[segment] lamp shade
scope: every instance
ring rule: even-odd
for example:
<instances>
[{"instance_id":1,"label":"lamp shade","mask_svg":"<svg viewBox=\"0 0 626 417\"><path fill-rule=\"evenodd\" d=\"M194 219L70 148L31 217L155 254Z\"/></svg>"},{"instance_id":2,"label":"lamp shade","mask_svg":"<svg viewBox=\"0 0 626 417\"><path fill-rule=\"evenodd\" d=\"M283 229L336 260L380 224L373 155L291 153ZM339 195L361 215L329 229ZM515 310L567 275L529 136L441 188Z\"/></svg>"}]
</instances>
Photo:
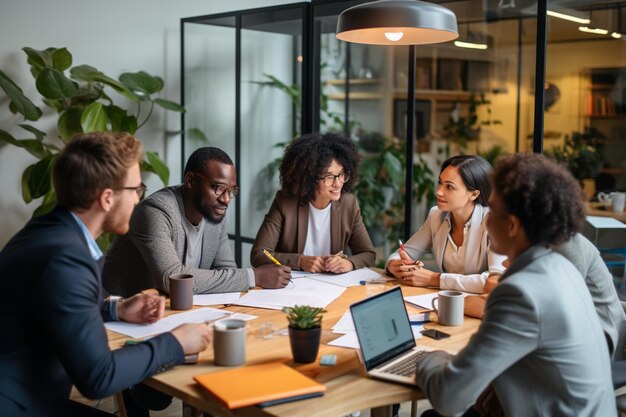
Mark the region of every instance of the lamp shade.
<instances>
[{"instance_id":1,"label":"lamp shade","mask_svg":"<svg viewBox=\"0 0 626 417\"><path fill-rule=\"evenodd\" d=\"M378 45L407 45L440 43L453 40L458 37L458 33L456 17L452 11L439 5L416 0L380 0L351 7L341 13L338 20L336 35L338 39L348 42Z\"/></svg>"}]
</instances>

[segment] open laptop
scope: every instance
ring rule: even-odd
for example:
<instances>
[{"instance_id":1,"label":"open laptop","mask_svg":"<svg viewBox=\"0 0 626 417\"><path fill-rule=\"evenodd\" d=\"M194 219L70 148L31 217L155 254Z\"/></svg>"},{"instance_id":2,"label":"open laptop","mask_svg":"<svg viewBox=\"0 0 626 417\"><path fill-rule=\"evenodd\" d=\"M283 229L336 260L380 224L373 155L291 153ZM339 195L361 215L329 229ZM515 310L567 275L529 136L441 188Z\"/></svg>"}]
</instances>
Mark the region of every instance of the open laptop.
<instances>
[{"instance_id":1,"label":"open laptop","mask_svg":"<svg viewBox=\"0 0 626 417\"><path fill-rule=\"evenodd\" d=\"M351 313L361 350L362 361L368 375L377 378L406 384L415 385L415 364L426 352L423 346L417 348L400 287L398 286L390 290L358 302L350 306Z\"/></svg>"}]
</instances>

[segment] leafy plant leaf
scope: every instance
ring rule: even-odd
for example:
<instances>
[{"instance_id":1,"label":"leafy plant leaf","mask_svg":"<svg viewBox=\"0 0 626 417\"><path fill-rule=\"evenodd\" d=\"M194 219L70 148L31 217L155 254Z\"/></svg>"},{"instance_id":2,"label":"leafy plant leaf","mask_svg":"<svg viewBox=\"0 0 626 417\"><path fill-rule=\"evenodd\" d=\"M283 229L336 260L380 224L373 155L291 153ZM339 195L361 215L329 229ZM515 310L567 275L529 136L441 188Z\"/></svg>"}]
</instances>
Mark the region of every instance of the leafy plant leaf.
<instances>
[{"instance_id":1,"label":"leafy plant leaf","mask_svg":"<svg viewBox=\"0 0 626 417\"><path fill-rule=\"evenodd\" d=\"M156 104L168 110L174 111L182 113L186 111L184 107L179 104L172 101L157 98L154 101Z\"/></svg>"},{"instance_id":2,"label":"leafy plant leaf","mask_svg":"<svg viewBox=\"0 0 626 417\"><path fill-rule=\"evenodd\" d=\"M102 131L107 131L107 116L104 107L101 103L97 102L93 102L84 109L81 116L81 125L83 132Z\"/></svg>"},{"instance_id":3,"label":"leafy plant leaf","mask_svg":"<svg viewBox=\"0 0 626 417\"><path fill-rule=\"evenodd\" d=\"M76 84L66 77L60 72L52 68L44 68L36 79L36 87L40 94L47 98L53 99L66 98L70 98L77 92L77 88Z\"/></svg>"},{"instance_id":4,"label":"leafy plant leaf","mask_svg":"<svg viewBox=\"0 0 626 417\"><path fill-rule=\"evenodd\" d=\"M40 159L50 155L50 153L42 142L36 139L17 139L4 130L0 130L0 141L13 145L17 147L23 148L32 155Z\"/></svg>"},{"instance_id":5,"label":"leafy plant leaf","mask_svg":"<svg viewBox=\"0 0 626 417\"><path fill-rule=\"evenodd\" d=\"M152 76L144 71L140 71L135 73L124 73L120 75L119 79L121 83L140 97L140 98L145 99L150 95L161 91L163 87L163 81L160 77Z\"/></svg>"},{"instance_id":6,"label":"leafy plant leaf","mask_svg":"<svg viewBox=\"0 0 626 417\"><path fill-rule=\"evenodd\" d=\"M52 66L52 61L51 54L50 50L54 48L49 48L46 50L41 51L30 47L26 47L22 49L27 55L27 62L31 67L31 73L35 79L39 74L45 67Z\"/></svg>"},{"instance_id":7,"label":"leafy plant leaf","mask_svg":"<svg viewBox=\"0 0 626 417\"><path fill-rule=\"evenodd\" d=\"M192 128L185 131L185 135L192 141L196 141L206 143L210 142L209 141L209 140L205 133L200 129L196 128Z\"/></svg>"},{"instance_id":8,"label":"leafy plant leaf","mask_svg":"<svg viewBox=\"0 0 626 417\"><path fill-rule=\"evenodd\" d=\"M152 169L151 172L156 173L159 178L160 178L164 185L167 185L169 180L169 169L162 159L154 152L146 151L146 157L148 162Z\"/></svg>"},{"instance_id":9,"label":"leafy plant leaf","mask_svg":"<svg viewBox=\"0 0 626 417\"><path fill-rule=\"evenodd\" d=\"M0 71L0 88L2 88L11 101L10 108L13 112L17 111L27 120L36 121L41 117L42 111L31 101L24 95L22 91L4 72Z\"/></svg>"},{"instance_id":10,"label":"leafy plant leaf","mask_svg":"<svg viewBox=\"0 0 626 417\"><path fill-rule=\"evenodd\" d=\"M29 203L34 199L44 196L52 188L51 183L51 179L52 165L54 161L54 157L51 155L26 168L22 175L22 196L25 202Z\"/></svg>"},{"instance_id":11,"label":"leafy plant leaf","mask_svg":"<svg viewBox=\"0 0 626 417\"><path fill-rule=\"evenodd\" d=\"M39 216L49 212L56 206L57 202L57 198L56 193L52 186L45 195L43 200L40 206L33 212L33 217Z\"/></svg>"},{"instance_id":12,"label":"leafy plant leaf","mask_svg":"<svg viewBox=\"0 0 626 417\"><path fill-rule=\"evenodd\" d=\"M81 121L82 109L74 107L70 107L61 114L57 123L57 127L60 135L63 141L66 142L70 140L74 135L82 131Z\"/></svg>"},{"instance_id":13,"label":"leafy plant leaf","mask_svg":"<svg viewBox=\"0 0 626 417\"><path fill-rule=\"evenodd\" d=\"M43 141L46 135L46 133L32 126L25 124L19 124L19 126L28 131L34 134L37 141Z\"/></svg>"},{"instance_id":14,"label":"leafy plant leaf","mask_svg":"<svg viewBox=\"0 0 626 417\"><path fill-rule=\"evenodd\" d=\"M85 65L74 66L70 71L70 75L73 80L84 81L91 83L101 83L110 87L121 94L135 102L139 102L139 98L130 90L124 85L118 81L106 75L92 66Z\"/></svg>"},{"instance_id":15,"label":"leafy plant leaf","mask_svg":"<svg viewBox=\"0 0 626 417\"><path fill-rule=\"evenodd\" d=\"M121 131L130 133L131 134L135 134L138 128L138 124L137 119L135 116L131 115L126 115L122 121L121 128L120 126Z\"/></svg>"},{"instance_id":16,"label":"leafy plant leaf","mask_svg":"<svg viewBox=\"0 0 626 417\"><path fill-rule=\"evenodd\" d=\"M59 71L63 72L71 66L72 62L72 56L66 48L60 48L53 51L51 55L52 61L52 66Z\"/></svg>"}]
</instances>

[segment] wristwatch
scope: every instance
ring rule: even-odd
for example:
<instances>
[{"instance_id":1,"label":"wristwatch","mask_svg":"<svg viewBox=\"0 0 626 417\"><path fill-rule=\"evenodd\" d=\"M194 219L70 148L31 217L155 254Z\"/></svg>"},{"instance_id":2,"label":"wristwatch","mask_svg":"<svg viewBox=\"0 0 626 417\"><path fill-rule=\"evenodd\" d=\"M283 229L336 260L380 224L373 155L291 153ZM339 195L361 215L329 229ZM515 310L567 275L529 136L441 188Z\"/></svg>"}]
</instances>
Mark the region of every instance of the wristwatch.
<instances>
[{"instance_id":1,"label":"wristwatch","mask_svg":"<svg viewBox=\"0 0 626 417\"><path fill-rule=\"evenodd\" d=\"M119 305L123 302L124 298L120 296L109 296L108 300L110 304L110 312L111 316L114 321L119 321L118 308Z\"/></svg>"}]
</instances>

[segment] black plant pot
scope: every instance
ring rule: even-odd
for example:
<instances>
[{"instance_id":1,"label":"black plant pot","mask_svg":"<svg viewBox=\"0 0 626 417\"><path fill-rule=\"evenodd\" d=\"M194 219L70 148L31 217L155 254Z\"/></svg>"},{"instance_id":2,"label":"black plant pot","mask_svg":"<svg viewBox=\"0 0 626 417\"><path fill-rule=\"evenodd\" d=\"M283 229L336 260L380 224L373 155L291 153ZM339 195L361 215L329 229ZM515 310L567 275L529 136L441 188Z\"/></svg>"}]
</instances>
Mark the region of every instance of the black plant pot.
<instances>
[{"instance_id":1,"label":"black plant pot","mask_svg":"<svg viewBox=\"0 0 626 417\"><path fill-rule=\"evenodd\" d=\"M294 361L298 363L311 363L316 360L319 349L321 334L321 327L310 329L297 329L290 326L288 327L291 349Z\"/></svg>"}]
</instances>

